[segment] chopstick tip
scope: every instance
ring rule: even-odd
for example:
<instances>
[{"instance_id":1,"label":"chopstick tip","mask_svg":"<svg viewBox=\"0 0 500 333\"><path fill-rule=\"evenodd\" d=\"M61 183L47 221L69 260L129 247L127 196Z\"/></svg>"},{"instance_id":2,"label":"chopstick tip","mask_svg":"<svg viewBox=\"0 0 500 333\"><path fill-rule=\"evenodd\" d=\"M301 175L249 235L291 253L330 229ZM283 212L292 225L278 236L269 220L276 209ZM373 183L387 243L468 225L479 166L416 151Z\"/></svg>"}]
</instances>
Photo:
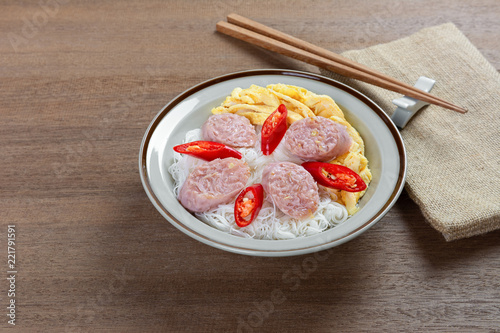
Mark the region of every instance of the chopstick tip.
<instances>
[{"instance_id":1,"label":"chopstick tip","mask_svg":"<svg viewBox=\"0 0 500 333\"><path fill-rule=\"evenodd\" d=\"M220 20L222 21L217 22L216 25L216 30L219 31L220 31L220 30L226 23L227 22Z\"/></svg>"}]
</instances>

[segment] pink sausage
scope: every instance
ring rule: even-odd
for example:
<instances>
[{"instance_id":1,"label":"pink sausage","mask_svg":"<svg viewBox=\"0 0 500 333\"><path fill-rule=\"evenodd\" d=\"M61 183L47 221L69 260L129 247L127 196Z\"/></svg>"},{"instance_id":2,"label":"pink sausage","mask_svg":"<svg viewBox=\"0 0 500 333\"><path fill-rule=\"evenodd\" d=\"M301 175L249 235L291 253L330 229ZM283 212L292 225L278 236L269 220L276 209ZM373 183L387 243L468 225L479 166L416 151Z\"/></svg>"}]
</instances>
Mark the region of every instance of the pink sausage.
<instances>
[{"instance_id":1,"label":"pink sausage","mask_svg":"<svg viewBox=\"0 0 500 333\"><path fill-rule=\"evenodd\" d=\"M245 186L250 175L250 170L246 163L241 160L233 158L226 158L222 159L217 159L203 164L194 169L187 178L179 192L178 199L185 208L193 212L204 212L214 208L221 204L227 204L233 200Z\"/></svg>"},{"instance_id":2,"label":"pink sausage","mask_svg":"<svg viewBox=\"0 0 500 333\"><path fill-rule=\"evenodd\" d=\"M265 191L279 209L284 213L294 218L303 219L309 217L314 214L317 209L319 201L318 187L312 176L302 166L289 162L274 162L266 166L263 171L262 178L262 184Z\"/></svg>"},{"instance_id":3,"label":"pink sausage","mask_svg":"<svg viewBox=\"0 0 500 333\"><path fill-rule=\"evenodd\" d=\"M311 161L320 161L327 162L349 151L352 141L345 127L325 117L317 116L315 117L305 118L297 121L290 126L285 135L285 147L294 155L304 160Z\"/></svg>"},{"instance_id":4,"label":"pink sausage","mask_svg":"<svg viewBox=\"0 0 500 333\"><path fill-rule=\"evenodd\" d=\"M254 147L257 139L257 135L254 127L246 117L230 113L222 113L224 114L211 115L202 127L202 139L209 141L213 141L225 144L229 146L237 148L244 147L248 148L250 147Z\"/></svg>"}]
</instances>

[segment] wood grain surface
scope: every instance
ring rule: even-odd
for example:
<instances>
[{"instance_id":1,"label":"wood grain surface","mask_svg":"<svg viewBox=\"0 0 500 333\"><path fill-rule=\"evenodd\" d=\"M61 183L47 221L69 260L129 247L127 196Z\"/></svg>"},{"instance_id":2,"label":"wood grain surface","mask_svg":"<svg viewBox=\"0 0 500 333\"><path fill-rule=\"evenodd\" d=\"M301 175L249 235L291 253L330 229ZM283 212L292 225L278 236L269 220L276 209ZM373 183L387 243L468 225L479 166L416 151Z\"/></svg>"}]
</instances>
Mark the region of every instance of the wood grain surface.
<instances>
[{"instance_id":1,"label":"wood grain surface","mask_svg":"<svg viewBox=\"0 0 500 333\"><path fill-rule=\"evenodd\" d=\"M494 66L500 70L500 4L497 0L459 1L240 1L93 1L45 0L0 2L0 149L1 157L0 180L0 269L7 278L7 225L15 225L16 241L15 326L8 323L10 281L0 279L1 331L38 332L495 332L500 330L500 231L449 243L429 225L405 192L386 216L368 232L344 245L314 255L280 258L261 258L232 254L205 245L186 236L164 220L149 201L140 182L137 159L142 136L156 113L172 98L193 85L218 75L247 69L282 68L319 72L317 68L258 48L215 32L215 23L233 11L338 53L395 40L427 27L453 21Z\"/></svg>"}]
</instances>

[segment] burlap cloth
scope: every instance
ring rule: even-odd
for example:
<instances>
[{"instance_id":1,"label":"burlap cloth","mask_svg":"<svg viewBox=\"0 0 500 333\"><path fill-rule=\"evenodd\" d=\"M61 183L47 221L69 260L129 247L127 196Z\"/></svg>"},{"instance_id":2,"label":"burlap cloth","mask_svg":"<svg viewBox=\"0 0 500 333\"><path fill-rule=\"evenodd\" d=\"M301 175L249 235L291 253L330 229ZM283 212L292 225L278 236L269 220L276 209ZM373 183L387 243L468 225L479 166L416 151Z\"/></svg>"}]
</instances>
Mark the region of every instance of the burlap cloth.
<instances>
[{"instance_id":1,"label":"burlap cloth","mask_svg":"<svg viewBox=\"0 0 500 333\"><path fill-rule=\"evenodd\" d=\"M422 108L401 132L407 152L408 163L405 187L410 196L419 206L428 222L449 241L478 235L500 228L500 155L499 151L500 137L500 74L452 23L424 29L406 38L361 50L345 52L344 56L412 85L421 75L434 79L436 83L431 93L469 110L465 115L432 105ZM323 74L348 84L364 93L378 104L391 116L396 107L391 101L401 95L323 70Z\"/></svg>"}]
</instances>

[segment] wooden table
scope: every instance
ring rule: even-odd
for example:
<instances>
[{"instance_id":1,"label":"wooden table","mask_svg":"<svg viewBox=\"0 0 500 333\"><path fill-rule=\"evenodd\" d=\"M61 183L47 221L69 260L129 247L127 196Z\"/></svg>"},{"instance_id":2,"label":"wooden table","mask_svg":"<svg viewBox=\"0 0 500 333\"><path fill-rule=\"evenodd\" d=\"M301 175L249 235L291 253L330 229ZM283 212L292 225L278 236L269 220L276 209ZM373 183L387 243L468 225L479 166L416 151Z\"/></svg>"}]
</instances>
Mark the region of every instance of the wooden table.
<instances>
[{"instance_id":1,"label":"wooden table","mask_svg":"<svg viewBox=\"0 0 500 333\"><path fill-rule=\"evenodd\" d=\"M425 220L417 207L404 192L394 207L377 225L356 239L320 255L325 259L312 266L311 255L280 258L249 257L225 252L192 240L163 219L147 198L140 181L137 162L141 139L152 118L167 102L187 88L218 75L247 69L282 68L318 72L317 68L259 49L215 32L215 23L233 11L340 53L402 38L423 28L453 21L496 68L500 69L500 5L498 0L462 1L293 1L224 1L208 2L158 1L124 1L120 2L44 0L28 2L4 1L0 6L0 116L1 160L0 225L1 269L8 278L7 253L8 225L15 225L15 297L8 296L10 282L4 278L0 281L1 327L10 328L7 305L15 298L15 330L22 332L235 332L340 332L407 331L487 332L500 331L500 232L448 243Z\"/></svg>"}]
</instances>

